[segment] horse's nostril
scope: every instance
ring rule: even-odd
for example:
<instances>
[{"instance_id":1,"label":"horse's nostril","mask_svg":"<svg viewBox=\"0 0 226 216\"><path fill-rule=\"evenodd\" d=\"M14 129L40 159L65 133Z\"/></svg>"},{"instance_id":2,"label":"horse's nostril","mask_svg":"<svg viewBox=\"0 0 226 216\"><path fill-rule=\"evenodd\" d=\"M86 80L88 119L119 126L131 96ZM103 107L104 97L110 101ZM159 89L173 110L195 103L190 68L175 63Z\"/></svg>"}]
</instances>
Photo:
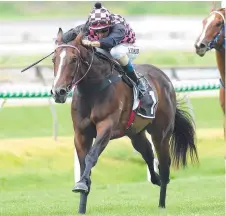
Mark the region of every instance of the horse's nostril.
<instances>
[{"instance_id":1,"label":"horse's nostril","mask_svg":"<svg viewBox=\"0 0 226 216\"><path fill-rule=\"evenodd\" d=\"M60 89L59 94L60 95L65 95L67 93L65 89Z\"/></svg>"},{"instance_id":2,"label":"horse's nostril","mask_svg":"<svg viewBox=\"0 0 226 216\"><path fill-rule=\"evenodd\" d=\"M206 47L206 45L202 43L200 46L201 49Z\"/></svg>"}]
</instances>

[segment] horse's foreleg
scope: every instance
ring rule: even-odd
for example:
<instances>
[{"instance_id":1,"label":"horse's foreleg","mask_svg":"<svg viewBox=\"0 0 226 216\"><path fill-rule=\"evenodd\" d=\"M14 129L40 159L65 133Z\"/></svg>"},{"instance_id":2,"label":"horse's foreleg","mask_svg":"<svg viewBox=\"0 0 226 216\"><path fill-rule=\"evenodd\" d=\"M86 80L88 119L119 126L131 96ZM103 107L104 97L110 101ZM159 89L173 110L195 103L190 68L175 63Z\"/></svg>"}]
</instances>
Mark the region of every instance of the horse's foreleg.
<instances>
[{"instance_id":1,"label":"horse's foreleg","mask_svg":"<svg viewBox=\"0 0 226 216\"><path fill-rule=\"evenodd\" d=\"M226 138L226 124L225 120L226 122L225 109L225 88L221 87L220 89L220 93L219 97L220 99L220 103L224 116L223 121L224 135L225 140Z\"/></svg>"},{"instance_id":2,"label":"horse's foreleg","mask_svg":"<svg viewBox=\"0 0 226 216\"><path fill-rule=\"evenodd\" d=\"M80 166L80 178L83 173L85 169L85 158L91 146L92 146L93 138L86 136L79 132L77 132L74 139L74 142L78 158ZM88 192L86 193L85 193L82 191L76 190L76 184L73 188L72 191L75 192L81 192L80 194L80 198L79 213L83 214L86 212L86 208L88 193L89 192L91 184L91 180L88 185ZM75 168L78 169L78 167Z\"/></svg>"},{"instance_id":3,"label":"horse's foreleg","mask_svg":"<svg viewBox=\"0 0 226 216\"><path fill-rule=\"evenodd\" d=\"M75 187L76 191L82 191L86 193L88 192L88 184L90 181L90 175L92 167L94 167L96 164L99 156L103 150L104 150L108 143L110 139L112 131L112 127L113 125L111 120L104 120L106 121L102 121L97 124L96 125L97 135L94 143L90 150L86 156L85 161L85 169L81 177L81 180L77 183Z\"/></svg>"}]
</instances>

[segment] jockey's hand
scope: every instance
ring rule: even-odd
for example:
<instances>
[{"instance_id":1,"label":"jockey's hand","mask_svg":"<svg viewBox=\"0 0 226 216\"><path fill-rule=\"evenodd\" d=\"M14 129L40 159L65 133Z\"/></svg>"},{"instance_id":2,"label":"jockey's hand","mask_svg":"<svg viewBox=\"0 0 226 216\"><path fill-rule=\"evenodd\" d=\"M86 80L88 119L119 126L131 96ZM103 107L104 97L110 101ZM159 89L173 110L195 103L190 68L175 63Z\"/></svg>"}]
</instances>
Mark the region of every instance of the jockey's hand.
<instances>
[{"instance_id":1,"label":"jockey's hand","mask_svg":"<svg viewBox=\"0 0 226 216\"><path fill-rule=\"evenodd\" d=\"M82 44L89 47L90 45L91 47L91 41L90 41L86 39L84 39L83 41L82 39Z\"/></svg>"},{"instance_id":2,"label":"jockey's hand","mask_svg":"<svg viewBox=\"0 0 226 216\"><path fill-rule=\"evenodd\" d=\"M91 41L84 39L83 41L82 39L82 44L89 47L91 46L94 47L100 47L100 45L99 41Z\"/></svg>"}]
</instances>

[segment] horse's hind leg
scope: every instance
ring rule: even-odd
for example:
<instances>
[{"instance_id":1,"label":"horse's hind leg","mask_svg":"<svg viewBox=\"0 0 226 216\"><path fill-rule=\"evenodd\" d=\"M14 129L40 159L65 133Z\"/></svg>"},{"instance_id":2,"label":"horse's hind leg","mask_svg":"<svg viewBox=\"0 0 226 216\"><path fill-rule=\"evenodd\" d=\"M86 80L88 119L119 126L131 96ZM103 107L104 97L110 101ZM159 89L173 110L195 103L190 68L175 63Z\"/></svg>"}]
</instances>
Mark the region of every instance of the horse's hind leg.
<instances>
[{"instance_id":1,"label":"horse's hind leg","mask_svg":"<svg viewBox=\"0 0 226 216\"><path fill-rule=\"evenodd\" d=\"M160 181L159 177L157 173L155 173L154 168L153 162L154 158L154 156L151 144L147 138L144 131L140 133L139 133L132 137L130 137L131 140L134 148L140 153L147 164L151 175L151 179L152 183L160 186Z\"/></svg>"},{"instance_id":2,"label":"horse's hind leg","mask_svg":"<svg viewBox=\"0 0 226 216\"><path fill-rule=\"evenodd\" d=\"M165 208L166 193L167 187L168 182L169 184L170 178L169 180L170 170L170 166L171 162L169 152L169 142L171 133L169 132L164 136L163 132L155 129L155 132L152 131L152 133L147 127L147 131L152 135L152 140L154 144L156 152L158 157L159 163L159 171L161 183L160 190L160 192L159 207L164 208Z\"/></svg>"}]
</instances>

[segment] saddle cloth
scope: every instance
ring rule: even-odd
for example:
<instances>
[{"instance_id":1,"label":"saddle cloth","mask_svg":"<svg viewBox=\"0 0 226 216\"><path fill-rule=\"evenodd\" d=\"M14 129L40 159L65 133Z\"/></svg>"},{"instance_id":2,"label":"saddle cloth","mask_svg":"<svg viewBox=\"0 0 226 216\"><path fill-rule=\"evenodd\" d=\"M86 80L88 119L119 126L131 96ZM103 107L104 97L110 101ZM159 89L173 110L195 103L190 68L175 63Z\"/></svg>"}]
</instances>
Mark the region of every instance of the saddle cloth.
<instances>
[{"instance_id":1,"label":"saddle cloth","mask_svg":"<svg viewBox=\"0 0 226 216\"><path fill-rule=\"evenodd\" d=\"M149 84L148 80L144 77L140 76L139 72L138 75L140 77L140 81L143 82L143 86L144 85L146 90L145 91L144 95L140 98L139 97L139 91L136 84L134 83L131 79L131 82L133 82L133 105L132 110L136 112L136 114L145 118L155 118L155 113L157 108L158 98L154 91L153 90L152 86Z\"/></svg>"}]
</instances>

